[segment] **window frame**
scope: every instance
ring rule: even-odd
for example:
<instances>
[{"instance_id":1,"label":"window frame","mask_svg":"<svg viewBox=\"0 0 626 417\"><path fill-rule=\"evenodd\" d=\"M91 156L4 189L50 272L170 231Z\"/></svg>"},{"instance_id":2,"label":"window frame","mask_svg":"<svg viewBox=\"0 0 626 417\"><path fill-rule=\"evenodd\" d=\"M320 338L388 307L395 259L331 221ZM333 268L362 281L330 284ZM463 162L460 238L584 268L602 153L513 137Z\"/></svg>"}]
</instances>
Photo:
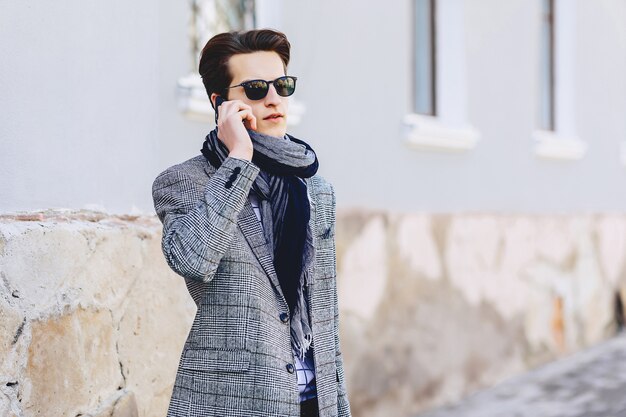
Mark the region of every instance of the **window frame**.
<instances>
[{"instance_id":1,"label":"window frame","mask_svg":"<svg viewBox=\"0 0 626 417\"><path fill-rule=\"evenodd\" d=\"M569 0L540 0L538 16L540 32L544 27L544 2L549 1L552 5L552 24L551 54L549 65L552 71L550 87L552 91L552 124L547 126L542 124L543 100L542 96L543 58L543 39L538 42L538 109L536 127L532 134L534 142L533 152L536 157L551 160L568 160L573 161L582 159L586 155L589 145L578 137L576 123L576 55L577 29L576 31L577 11L576 3Z\"/></svg>"},{"instance_id":2,"label":"window frame","mask_svg":"<svg viewBox=\"0 0 626 417\"><path fill-rule=\"evenodd\" d=\"M469 116L467 98L468 91L467 78L467 62L465 58L464 6L460 7L454 0L433 0L431 32L434 44L432 48L434 64L433 85L435 107L433 115L417 113L415 108L416 68L416 29L416 0L413 0L409 24L413 26L409 32L412 38L408 44L411 49L410 78L409 83L412 87L406 100L410 111L402 118L405 129L404 139L407 146L420 151L452 152L467 151L474 149L480 138L480 133L468 123Z\"/></svg>"}]
</instances>

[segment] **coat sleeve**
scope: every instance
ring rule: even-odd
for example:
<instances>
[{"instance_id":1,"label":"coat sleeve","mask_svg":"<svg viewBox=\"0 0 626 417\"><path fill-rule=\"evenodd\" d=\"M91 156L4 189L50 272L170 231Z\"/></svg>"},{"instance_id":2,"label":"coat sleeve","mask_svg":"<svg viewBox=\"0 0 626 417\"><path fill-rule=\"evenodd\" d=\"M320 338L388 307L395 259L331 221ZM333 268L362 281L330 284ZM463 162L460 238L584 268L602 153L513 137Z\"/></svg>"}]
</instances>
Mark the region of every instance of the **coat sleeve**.
<instances>
[{"instance_id":1,"label":"coat sleeve","mask_svg":"<svg viewBox=\"0 0 626 417\"><path fill-rule=\"evenodd\" d=\"M169 169L160 174L153 183L152 192L155 210L163 225L162 250L170 268L181 276L203 282L209 282L214 276L218 266L231 241L235 231L237 218L246 200L252 184L260 170L254 163L243 159L228 157L204 185L192 180L188 174L181 170Z\"/></svg>"},{"instance_id":2,"label":"coat sleeve","mask_svg":"<svg viewBox=\"0 0 626 417\"><path fill-rule=\"evenodd\" d=\"M351 411L348 396L344 370L343 358L340 347L339 332L339 312L337 284L336 282L334 289L334 328L336 355L335 357L337 373L338 401L338 417L351 417ZM335 229L336 215L336 199L334 189L329 183L331 188L332 202L332 215L331 219L333 229ZM333 237L333 256L336 258L335 242Z\"/></svg>"}]
</instances>

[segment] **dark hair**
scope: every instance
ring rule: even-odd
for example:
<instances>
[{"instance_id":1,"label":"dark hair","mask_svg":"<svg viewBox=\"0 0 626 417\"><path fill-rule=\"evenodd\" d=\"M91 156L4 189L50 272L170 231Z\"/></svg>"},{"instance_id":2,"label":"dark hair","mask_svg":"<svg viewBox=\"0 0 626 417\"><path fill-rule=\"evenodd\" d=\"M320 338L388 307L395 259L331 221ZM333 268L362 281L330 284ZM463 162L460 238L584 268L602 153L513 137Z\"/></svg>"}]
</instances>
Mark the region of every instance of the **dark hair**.
<instances>
[{"instance_id":1,"label":"dark hair","mask_svg":"<svg viewBox=\"0 0 626 417\"><path fill-rule=\"evenodd\" d=\"M258 51L272 51L277 53L281 59L286 73L290 57L290 44L284 33L270 29L257 29L243 32L239 31L232 31L218 34L212 37L203 48L199 65L199 72L209 98L213 92L227 99L228 95L228 87L233 79L228 67L228 61L232 55L243 53L250 53Z\"/></svg>"}]
</instances>

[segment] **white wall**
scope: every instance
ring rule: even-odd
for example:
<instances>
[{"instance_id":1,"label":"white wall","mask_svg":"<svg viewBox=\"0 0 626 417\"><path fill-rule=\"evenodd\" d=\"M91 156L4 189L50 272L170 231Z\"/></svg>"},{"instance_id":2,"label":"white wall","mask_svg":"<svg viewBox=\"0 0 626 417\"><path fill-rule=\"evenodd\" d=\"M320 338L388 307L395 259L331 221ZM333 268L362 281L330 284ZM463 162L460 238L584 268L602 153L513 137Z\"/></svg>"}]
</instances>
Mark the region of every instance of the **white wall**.
<instances>
[{"instance_id":1,"label":"white wall","mask_svg":"<svg viewBox=\"0 0 626 417\"><path fill-rule=\"evenodd\" d=\"M589 145L582 161L544 160L533 153L538 88L539 0L475 0L470 4L457 0L440 0L442 10L462 10L465 36L459 54L464 53L466 73L455 78L468 80L459 98L466 102L467 122L481 133L476 148L455 154L411 149L405 144L403 118L410 110L411 24L410 1L394 2L395 8L383 2L276 0L280 18L267 20L286 32L292 44L291 74L299 76L297 98L308 107L301 123L290 131L316 148L321 164L319 173L335 183L339 205L401 210L555 212L626 210L626 194L616 192L626 176L626 167L619 162L619 146L626 138L626 4L623 0L575 1L574 37L570 80L575 99L569 116L578 137ZM149 188L155 176L166 167L198 154L209 125L185 120L177 109L176 80L189 72L188 3L135 1L89 2L73 0L61 3L4 1L0 10L0 53L4 58L0 73L0 213L56 207L79 208L97 205L111 212L153 211Z\"/></svg>"},{"instance_id":2,"label":"white wall","mask_svg":"<svg viewBox=\"0 0 626 417\"><path fill-rule=\"evenodd\" d=\"M111 212L153 211L150 187L155 175L173 161L193 156L203 141L189 134L198 132L198 126L181 118L176 109L175 93L176 79L189 70L186 36L187 6L184 2L162 9L153 2L144 0L100 2L73 0L58 3L7 1L0 6L0 56L4 57L0 69L0 206L0 212L24 211L50 208L87 208L97 206Z\"/></svg>"}]
</instances>

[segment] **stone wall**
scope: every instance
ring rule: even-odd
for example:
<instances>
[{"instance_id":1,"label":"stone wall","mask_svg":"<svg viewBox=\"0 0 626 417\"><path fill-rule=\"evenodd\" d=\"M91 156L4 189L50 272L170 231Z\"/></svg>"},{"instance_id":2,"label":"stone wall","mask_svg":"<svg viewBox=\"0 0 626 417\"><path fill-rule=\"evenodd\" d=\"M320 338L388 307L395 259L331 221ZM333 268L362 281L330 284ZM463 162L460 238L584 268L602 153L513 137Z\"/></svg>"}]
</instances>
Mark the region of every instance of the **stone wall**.
<instances>
[{"instance_id":1,"label":"stone wall","mask_svg":"<svg viewBox=\"0 0 626 417\"><path fill-rule=\"evenodd\" d=\"M57 213L38 214L30 222L5 216L0 222L0 416L115 416L164 416L172 386L180 352L196 309L179 277L168 269L160 249L160 224L156 217L107 216L96 213Z\"/></svg>"},{"instance_id":2,"label":"stone wall","mask_svg":"<svg viewBox=\"0 0 626 417\"><path fill-rule=\"evenodd\" d=\"M362 417L405 416L458 399L471 392L607 338L623 317L623 307L616 308L617 295L626 296L624 257L626 246L626 216L610 215L547 216L470 214L409 214L340 209L337 226L338 273L341 314L341 340L354 416ZM0 416L164 416L179 356L196 309L181 279L167 267L160 249L161 225L155 216L112 216L94 212L51 211L26 215L0 216Z\"/></svg>"},{"instance_id":3,"label":"stone wall","mask_svg":"<svg viewBox=\"0 0 626 417\"><path fill-rule=\"evenodd\" d=\"M409 416L426 409L454 401L478 389L603 340L615 332L624 312L617 299L626 296L624 261L626 250L626 215L574 215L551 216L467 214L447 215L377 213L345 210L338 218L338 242L339 297L341 304L341 341L345 356L351 402L357 417Z\"/></svg>"}]
</instances>

